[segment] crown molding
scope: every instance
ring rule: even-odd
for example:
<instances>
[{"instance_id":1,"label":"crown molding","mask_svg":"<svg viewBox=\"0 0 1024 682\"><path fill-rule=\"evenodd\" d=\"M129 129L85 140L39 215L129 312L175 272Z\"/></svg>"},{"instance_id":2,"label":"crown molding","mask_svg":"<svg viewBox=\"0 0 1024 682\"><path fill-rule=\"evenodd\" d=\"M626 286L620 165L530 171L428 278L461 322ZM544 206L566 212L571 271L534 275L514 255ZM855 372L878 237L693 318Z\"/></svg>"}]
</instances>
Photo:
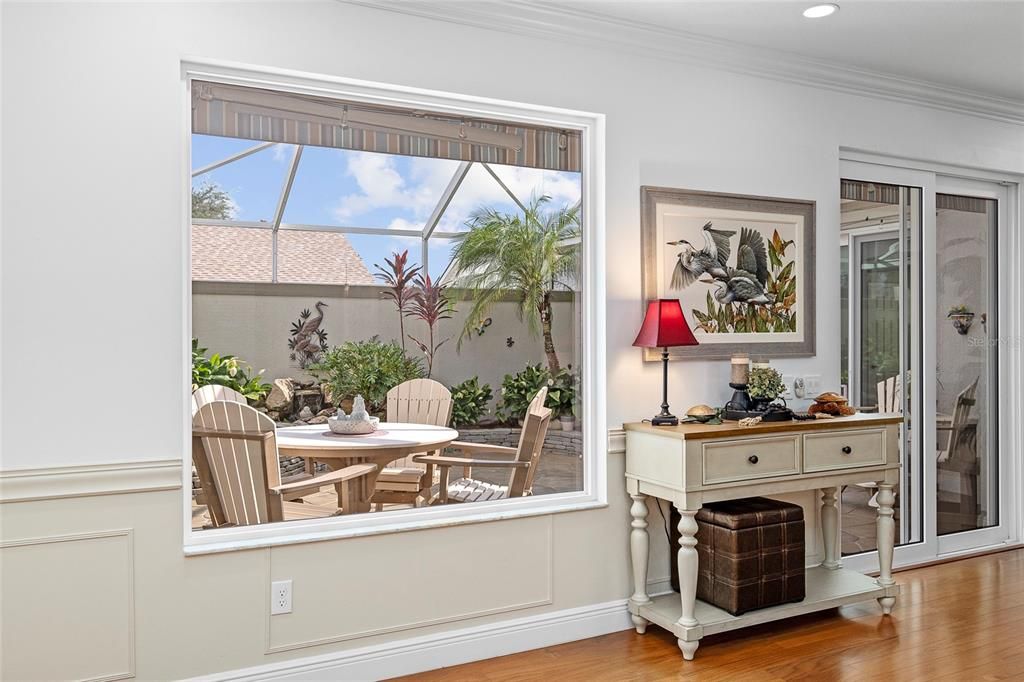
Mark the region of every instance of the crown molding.
<instances>
[{"instance_id":1,"label":"crown molding","mask_svg":"<svg viewBox=\"0 0 1024 682\"><path fill-rule=\"evenodd\" d=\"M833 62L802 57L783 51L755 47L735 42L605 15L586 9L549 5L538 0L485 0L478 2L455 2L443 0L338 0L347 4L485 29L603 49L612 49L641 56L699 65L737 73L845 93L917 105L1020 125L1024 123L1024 101L995 96L925 81L857 68Z\"/></svg>"}]
</instances>

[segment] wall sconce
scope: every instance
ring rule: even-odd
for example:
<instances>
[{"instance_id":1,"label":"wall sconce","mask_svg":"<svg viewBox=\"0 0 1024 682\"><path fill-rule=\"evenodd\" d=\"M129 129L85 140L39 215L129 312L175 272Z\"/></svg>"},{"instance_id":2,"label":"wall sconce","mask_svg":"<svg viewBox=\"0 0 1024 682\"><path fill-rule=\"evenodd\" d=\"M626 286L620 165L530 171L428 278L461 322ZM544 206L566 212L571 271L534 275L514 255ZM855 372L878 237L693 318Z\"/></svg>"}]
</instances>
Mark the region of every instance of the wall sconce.
<instances>
[{"instance_id":1,"label":"wall sconce","mask_svg":"<svg viewBox=\"0 0 1024 682\"><path fill-rule=\"evenodd\" d=\"M975 314L969 310L966 306L960 305L952 307L947 314L947 318L951 320L953 326L960 335L966 335L972 325Z\"/></svg>"}]
</instances>

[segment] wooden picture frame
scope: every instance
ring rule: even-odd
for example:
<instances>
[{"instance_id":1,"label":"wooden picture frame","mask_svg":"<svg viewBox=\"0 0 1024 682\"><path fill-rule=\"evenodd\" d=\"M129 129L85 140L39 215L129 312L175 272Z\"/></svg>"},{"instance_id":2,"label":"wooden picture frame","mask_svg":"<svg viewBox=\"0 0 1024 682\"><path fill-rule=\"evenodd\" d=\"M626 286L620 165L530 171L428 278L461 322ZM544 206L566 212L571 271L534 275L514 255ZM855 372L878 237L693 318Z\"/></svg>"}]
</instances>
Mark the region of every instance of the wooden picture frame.
<instances>
[{"instance_id":1,"label":"wooden picture frame","mask_svg":"<svg viewBox=\"0 0 1024 682\"><path fill-rule=\"evenodd\" d=\"M680 298L685 316L701 345L669 348L670 359L727 359L740 351L754 358L806 357L815 355L815 201L811 201L641 186L642 293L644 301L659 298ZM645 349L645 361L661 360L661 349Z\"/></svg>"}]
</instances>

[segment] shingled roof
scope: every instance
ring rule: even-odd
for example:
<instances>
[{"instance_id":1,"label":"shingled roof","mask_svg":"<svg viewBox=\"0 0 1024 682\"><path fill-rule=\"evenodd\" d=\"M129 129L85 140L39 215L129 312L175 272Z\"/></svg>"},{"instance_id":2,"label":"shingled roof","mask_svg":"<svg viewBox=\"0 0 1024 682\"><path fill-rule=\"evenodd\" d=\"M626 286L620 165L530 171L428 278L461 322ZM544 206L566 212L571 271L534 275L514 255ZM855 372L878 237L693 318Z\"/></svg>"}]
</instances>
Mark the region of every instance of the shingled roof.
<instances>
[{"instance_id":1,"label":"shingled roof","mask_svg":"<svg viewBox=\"0 0 1024 682\"><path fill-rule=\"evenodd\" d=\"M268 282L272 281L272 232L268 229L192 225L192 279L200 281L223 281ZM335 232L282 230L278 234L278 281L284 283L301 283L347 285L368 285L376 283L363 261L344 234Z\"/></svg>"}]
</instances>

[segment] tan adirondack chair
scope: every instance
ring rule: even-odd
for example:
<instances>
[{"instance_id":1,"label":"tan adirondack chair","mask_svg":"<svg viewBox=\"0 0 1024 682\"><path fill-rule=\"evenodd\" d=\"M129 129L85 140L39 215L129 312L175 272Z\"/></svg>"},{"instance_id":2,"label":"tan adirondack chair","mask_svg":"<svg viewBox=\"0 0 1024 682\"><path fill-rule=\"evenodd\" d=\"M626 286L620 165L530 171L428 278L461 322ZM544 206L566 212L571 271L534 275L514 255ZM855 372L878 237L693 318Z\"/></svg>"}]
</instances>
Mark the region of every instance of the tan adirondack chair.
<instances>
[{"instance_id":1,"label":"tan adirondack chair","mask_svg":"<svg viewBox=\"0 0 1024 682\"><path fill-rule=\"evenodd\" d=\"M240 392L228 387L213 384L200 387L193 392L191 398L191 412L193 419L202 406L217 400L222 400L247 404L246 398ZM205 489L201 487L195 492L195 503L201 505L208 505L208 499ZM193 474L197 473L198 467L194 459L193 464Z\"/></svg>"},{"instance_id":2,"label":"tan adirondack chair","mask_svg":"<svg viewBox=\"0 0 1024 682\"><path fill-rule=\"evenodd\" d=\"M358 464L293 483L281 483L276 440L276 426L273 420L249 406L232 401L213 401L201 406L193 419L193 455L203 488L206 492L211 521L214 526L249 525L289 520L328 517L339 513L348 506L348 501L356 492L353 486L362 484L360 479L376 470L376 465L367 463ZM323 485L335 485L339 490L339 506L330 507L287 501L285 495L293 493L314 493Z\"/></svg>"},{"instance_id":3,"label":"tan adirondack chair","mask_svg":"<svg viewBox=\"0 0 1024 682\"><path fill-rule=\"evenodd\" d=\"M877 407L859 408L861 411L891 414L902 414L903 407L902 403L903 381L901 375L894 375L876 383L877 399ZM856 484L860 488L874 490L878 487L875 482L870 481ZM868 500L868 507L878 508L877 497L877 491Z\"/></svg>"},{"instance_id":4,"label":"tan adirondack chair","mask_svg":"<svg viewBox=\"0 0 1024 682\"><path fill-rule=\"evenodd\" d=\"M229 387L211 384L199 388L194 391L191 398L192 408L192 415L194 418L202 406L214 401L229 401L247 405L247 399L239 392Z\"/></svg>"},{"instance_id":5,"label":"tan adirondack chair","mask_svg":"<svg viewBox=\"0 0 1024 682\"><path fill-rule=\"evenodd\" d=\"M878 412L883 413L900 413L902 410L902 400L903 384L902 377L897 375L885 379L877 383L877 398Z\"/></svg>"},{"instance_id":6,"label":"tan adirondack chair","mask_svg":"<svg viewBox=\"0 0 1024 682\"><path fill-rule=\"evenodd\" d=\"M248 405L247 399L239 392L229 387L211 384L199 388L192 393L192 413L193 419L203 405L220 400L234 402L244 405ZM282 483L294 483L310 479L315 475L315 462L311 459L305 459L303 470L282 478ZM207 500L204 491L200 490L196 497L197 504L206 504ZM294 492L286 495L285 500L299 499L303 493Z\"/></svg>"},{"instance_id":7,"label":"tan adirondack chair","mask_svg":"<svg viewBox=\"0 0 1024 682\"><path fill-rule=\"evenodd\" d=\"M978 499L978 480L980 465L977 454L977 424L970 421L971 410L976 403L977 388L980 378L978 377L958 395L954 410L948 423L937 425L939 444L937 455L937 520L939 533L976 528L980 522Z\"/></svg>"},{"instance_id":8,"label":"tan adirondack chair","mask_svg":"<svg viewBox=\"0 0 1024 682\"><path fill-rule=\"evenodd\" d=\"M440 469L440 484L437 503L474 502L494 500L531 495L533 483L551 416L551 410L543 406L548 392L544 386L532 400L525 416L518 447L514 448L455 441L450 447L457 447L465 454L482 453L497 453L508 455L510 459L496 460L449 456L437 454L415 456L415 461L436 466ZM494 484L472 478L472 466L487 467L499 467L511 469L509 480L506 485ZM449 470L454 466L463 468L463 477L453 481L449 481Z\"/></svg>"},{"instance_id":9,"label":"tan adirondack chair","mask_svg":"<svg viewBox=\"0 0 1024 682\"><path fill-rule=\"evenodd\" d=\"M450 390L437 381L426 379L413 379L395 386L388 392L386 400L387 421L442 426L447 426L451 418L453 404ZM409 455L382 469L377 479L372 499L377 511L381 511L384 503L410 504L417 506L429 499L436 478L434 466L414 461L414 455Z\"/></svg>"}]
</instances>

